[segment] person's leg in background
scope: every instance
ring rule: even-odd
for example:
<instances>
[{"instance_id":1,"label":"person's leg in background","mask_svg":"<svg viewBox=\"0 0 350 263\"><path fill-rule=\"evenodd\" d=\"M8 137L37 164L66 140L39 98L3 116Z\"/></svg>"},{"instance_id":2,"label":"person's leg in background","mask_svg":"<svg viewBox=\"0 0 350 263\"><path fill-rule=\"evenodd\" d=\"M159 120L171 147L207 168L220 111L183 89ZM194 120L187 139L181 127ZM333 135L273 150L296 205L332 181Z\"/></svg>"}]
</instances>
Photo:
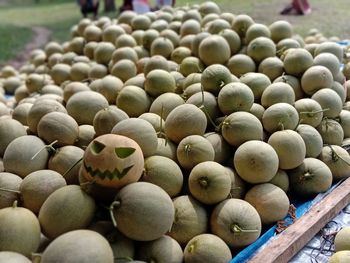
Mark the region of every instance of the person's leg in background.
<instances>
[{"instance_id":1,"label":"person's leg in background","mask_svg":"<svg viewBox=\"0 0 350 263\"><path fill-rule=\"evenodd\" d=\"M293 0L293 2L292 4L299 14L303 15L307 15L307 14L311 13L311 9L310 5L307 0Z\"/></svg>"},{"instance_id":2,"label":"person's leg in background","mask_svg":"<svg viewBox=\"0 0 350 263\"><path fill-rule=\"evenodd\" d=\"M87 7L86 9L87 4L86 0L78 0L78 3L80 7L80 10L84 18L88 17L87 16Z\"/></svg>"},{"instance_id":3,"label":"person's leg in background","mask_svg":"<svg viewBox=\"0 0 350 263\"><path fill-rule=\"evenodd\" d=\"M292 0L291 3L286 6L286 7L279 13L283 15L287 14L304 15L311 13L311 7L307 0Z\"/></svg>"}]
</instances>

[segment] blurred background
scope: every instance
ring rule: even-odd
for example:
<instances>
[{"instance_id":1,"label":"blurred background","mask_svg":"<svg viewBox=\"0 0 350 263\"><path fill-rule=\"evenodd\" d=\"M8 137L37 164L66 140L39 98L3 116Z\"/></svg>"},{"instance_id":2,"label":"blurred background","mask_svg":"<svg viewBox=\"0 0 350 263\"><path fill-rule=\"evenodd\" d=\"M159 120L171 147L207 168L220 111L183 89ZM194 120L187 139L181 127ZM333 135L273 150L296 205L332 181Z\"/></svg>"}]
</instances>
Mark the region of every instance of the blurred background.
<instances>
[{"instance_id":1,"label":"blurred background","mask_svg":"<svg viewBox=\"0 0 350 263\"><path fill-rule=\"evenodd\" d=\"M0 0L0 64L13 59L32 39L37 30L46 29L45 34L46 39L62 42L70 39L70 28L82 18L79 7L76 0ZM267 24L267 25L274 21L282 19L288 20L294 27L295 33L305 36L311 28L316 28L320 31L327 37L337 36L340 40L350 38L350 29L348 21L350 16L349 0L341 0L331 1L325 0L309 1L312 8L311 14L303 16L297 15L280 15L280 11L290 2L287 0L248 0L244 1L236 0L220 0L216 1L225 12L231 12L235 14L239 14L244 13L249 15L257 22ZM99 17L104 16L117 17L119 8L123 4L123 0L100 0ZM196 4L203 2L198 0L176 0L176 6L180 6ZM155 0L150 0L150 5L155 6Z\"/></svg>"}]
</instances>

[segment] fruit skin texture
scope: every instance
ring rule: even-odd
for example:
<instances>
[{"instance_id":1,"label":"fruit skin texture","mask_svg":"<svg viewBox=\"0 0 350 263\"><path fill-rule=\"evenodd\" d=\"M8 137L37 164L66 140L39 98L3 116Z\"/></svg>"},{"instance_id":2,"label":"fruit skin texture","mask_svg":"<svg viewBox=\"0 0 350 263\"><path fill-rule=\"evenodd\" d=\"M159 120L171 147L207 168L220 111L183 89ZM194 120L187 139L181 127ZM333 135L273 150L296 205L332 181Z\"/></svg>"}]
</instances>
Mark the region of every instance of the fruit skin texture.
<instances>
[{"instance_id":1,"label":"fruit skin texture","mask_svg":"<svg viewBox=\"0 0 350 263\"><path fill-rule=\"evenodd\" d=\"M37 218L34 213L27 209L21 207L17 207L15 202L14 207L9 207L0 209L0 251L11 251L20 253L28 257L33 253L37 251L40 241L40 227L39 222Z\"/></svg>"},{"instance_id":2,"label":"fruit skin texture","mask_svg":"<svg viewBox=\"0 0 350 263\"><path fill-rule=\"evenodd\" d=\"M153 97L155 98L164 93L169 92L174 92L176 87L176 83L174 77L168 72L164 70L159 69L155 69L148 73L144 84L145 91Z\"/></svg>"},{"instance_id":3,"label":"fruit skin texture","mask_svg":"<svg viewBox=\"0 0 350 263\"><path fill-rule=\"evenodd\" d=\"M190 135L204 135L207 125L207 119L205 113L196 106L191 104L184 104L178 106L170 112L165 121L164 126L165 132L169 139L175 142L175 143L179 143L182 139Z\"/></svg>"},{"instance_id":4,"label":"fruit skin texture","mask_svg":"<svg viewBox=\"0 0 350 263\"><path fill-rule=\"evenodd\" d=\"M259 119L255 116L248 112L240 111L238 112L234 112L227 116L224 120L222 124L222 129L221 133L226 142L233 146L237 147L246 142L252 140L263 140L263 127Z\"/></svg>"},{"instance_id":5,"label":"fruit skin texture","mask_svg":"<svg viewBox=\"0 0 350 263\"><path fill-rule=\"evenodd\" d=\"M174 239L167 235L165 235L160 238L156 240L142 243L139 250L139 259L144 260L150 262L154 261L160 263L183 263L183 252L181 247L178 242Z\"/></svg>"},{"instance_id":6,"label":"fruit skin texture","mask_svg":"<svg viewBox=\"0 0 350 263\"><path fill-rule=\"evenodd\" d=\"M301 77L304 72L310 67L313 65L313 58L311 54L306 50L302 48L297 48L292 50L288 50L283 61L284 61L284 67L287 74L298 77Z\"/></svg>"},{"instance_id":7,"label":"fruit skin texture","mask_svg":"<svg viewBox=\"0 0 350 263\"><path fill-rule=\"evenodd\" d=\"M26 131L25 127L18 121L14 119L9 118L7 119L1 119L0 122L0 156L3 156L4 153L6 148L11 141L18 137L23 136L27 134Z\"/></svg>"},{"instance_id":8,"label":"fruit skin texture","mask_svg":"<svg viewBox=\"0 0 350 263\"><path fill-rule=\"evenodd\" d=\"M152 156L155 152L157 147L157 133L152 124L145 120L140 118L129 118L121 121L116 124L113 128L111 132L113 134L121 135L133 140L139 145L142 151L144 157Z\"/></svg>"},{"instance_id":9,"label":"fruit skin texture","mask_svg":"<svg viewBox=\"0 0 350 263\"><path fill-rule=\"evenodd\" d=\"M332 86L333 82L333 78L332 74L329 70L329 69L323 66L321 66L316 65L308 68L303 74L301 78L301 86L304 92L310 96L317 92L319 90L325 88L329 88Z\"/></svg>"},{"instance_id":10,"label":"fruit skin texture","mask_svg":"<svg viewBox=\"0 0 350 263\"><path fill-rule=\"evenodd\" d=\"M113 252L107 240L103 236L96 232L91 230L81 229L83 230L78 230L70 231L58 237L50 243L44 251L40 262L44 263L57 262L76 263L74 262L85 263L93 262L114 263Z\"/></svg>"},{"instance_id":11,"label":"fruit skin texture","mask_svg":"<svg viewBox=\"0 0 350 263\"><path fill-rule=\"evenodd\" d=\"M197 235L205 233L208 231L208 213L203 204L199 202L190 195L183 195L177 197L173 199L173 203L175 208L175 218L171 230L167 234L176 240L182 245L186 245L188 241Z\"/></svg>"},{"instance_id":12,"label":"fruit skin texture","mask_svg":"<svg viewBox=\"0 0 350 263\"><path fill-rule=\"evenodd\" d=\"M306 153L305 157L312 157L317 158L321 152L323 147L323 141L321 136L317 130L313 127L309 125L305 124L299 124L296 130L301 137L303 138L306 148Z\"/></svg>"},{"instance_id":13,"label":"fruit skin texture","mask_svg":"<svg viewBox=\"0 0 350 263\"><path fill-rule=\"evenodd\" d=\"M226 199L230 192L231 188L231 178L225 167L220 164L213 161L206 161L198 164L191 170L188 181L189 189L191 193L196 199L205 204L214 204Z\"/></svg>"},{"instance_id":14,"label":"fruit skin texture","mask_svg":"<svg viewBox=\"0 0 350 263\"><path fill-rule=\"evenodd\" d=\"M213 147L207 139L202 136L198 135L191 135L186 137L178 143L177 154L177 159L182 168L190 170L196 165L202 162L207 161L213 161L215 156L215 152Z\"/></svg>"},{"instance_id":15,"label":"fruit skin texture","mask_svg":"<svg viewBox=\"0 0 350 263\"><path fill-rule=\"evenodd\" d=\"M274 57L276 53L276 47L272 40L269 38L261 36L256 38L249 43L247 49L247 53L256 63L260 63L262 61L266 58L270 57Z\"/></svg>"},{"instance_id":16,"label":"fruit skin texture","mask_svg":"<svg viewBox=\"0 0 350 263\"><path fill-rule=\"evenodd\" d=\"M44 115L40 120L38 124L37 129L38 136L48 143L51 143L57 140L55 146L58 147L68 145L72 145L77 140L79 131L77 122L73 118L67 114L60 112L51 112Z\"/></svg>"},{"instance_id":17,"label":"fruit skin texture","mask_svg":"<svg viewBox=\"0 0 350 263\"><path fill-rule=\"evenodd\" d=\"M291 169L296 167L300 165L303 161L305 157L306 153L306 147L304 142L301 136L296 132L292 130L284 130L280 131L276 131L269 137L268 142L275 150L278 156L279 160L279 169Z\"/></svg>"},{"instance_id":18,"label":"fruit skin texture","mask_svg":"<svg viewBox=\"0 0 350 263\"><path fill-rule=\"evenodd\" d=\"M51 193L60 188L67 185L65 180L63 176L57 172L50 170L39 170L32 173L25 177L22 182L20 186L20 190L22 199L22 205L37 214L39 211L41 206Z\"/></svg>"},{"instance_id":19,"label":"fruit skin texture","mask_svg":"<svg viewBox=\"0 0 350 263\"><path fill-rule=\"evenodd\" d=\"M295 168L287 171L290 179L290 184L292 192L304 198L305 197L315 196L316 194L327 191L331 187L332 183L332 173L328 166L325 163L318 159L309 157L310 158L305 158L302 164Z\"/></svg>"},{"instance_id":20,"label":"fruit skin texture","mask_svg":"<svg viewBox=\"0 0 350 263\"><path fill-rule=\"evenodd\" d=\"M145 159L144 167L144 171L141 180L143 181L152 183L158 185L168 193L170 197L174 197L178 195L182 189L183 183L183 175L182 171L180 167L176 162L169 158L163 156L155 155Z\"/></svg>"},{"instance_id":21,"label":"fruit skin texture","mask_svg":"<svg viewBox=\"0 0 350 263\"><path fill-rule=\"evenodd\" d=\"M329 259L329 263L348 263L350 260L350 250L342 250L344 251L339 251L333 254Z\"/></svg>"},{"instance_id":22,"label":"fruit skin texture","mask_svg":"<svg viewBox=\"0 0 350 263\"><path fill-rule=\"evenodd\" d=\"M323 147L321 152L318 158L322 161L328 166L332 173L333 179L334 181L338 181L345 178L349 177L350 165L349 167L350 158L349 153L343 148L337 145L328 145Z\"/></svg>"},{"instance_id":23,"label":"fruit skin texture","mask_svg":"<svg viewBox=\"0 0 350 263\"><path fill-rule=\"evenodd\" d=\"M41 169L45 169L48 161L49 155L48 150L42 150L45 146L44 142L39 138L35 136L31 135L27 135L16 138L12 141L8 146L5 151L3 160L5 171L13 173L23 178L30 173ZM25 165L17 165L20 163L27 164Z\"/></svg>"},{"instance_id":24,"label":"fruit skin texture","mask_svg":"<svg viewBox=\"0 0 350 263\"><path fill-rule=\"evenodd\" d=\"M87 194L77 185L68 185L58 189L49 196L40 209L38 217L43 233L48 239L53 239L66 232L87 227L91 222L96 210L96 205L94 199Z\"/></svg>"},{"instance_id":25,"label":"fruit skin texture","mask_svg":"<svg viewBox=\"0 0 350 263\"><path fill-rule=\"evenodd\" d=\"M299 115L297 110L290 104L281 102L282 103L277 103L272 105L264 111L262 118L262 123L264 128L267 132L272 133L279 130L287 129L294 130L299 123Z\"/></svg>"},{"instance_id":26,"label":"fruit skin texture","mask_svg":"<svg viewBox=\"0 0 350 263\"><path fill-rule=\"evenodd\" d=\"M146 182L135 182L123 187L117 194L114 201L111 206L118 230L126 236L134 240L141 241L151 241L159 238L169 231L174 220L175 210L171 198L163 189L156 185Z\"/></svg>"},{"instance_id":27,"label":"fruit skin texture","mask_svg":"<svg viewBox=\"0 0 350 263\"><path fill-rule=\"evenodd\" d=\"M344 227L336 234L334 242L336 252L346 250L350 250L350 227Z\"/></svg>"},{"instance_id":28,"label":"fruit skin texture","mask_svg":"<svg viewBox=\"0 0 350 263\"><path fill-rule=\"evenodd\" d=\"M210 219L210 223L212 232L221 238L232 248L237 248L245 246L250 244L254 242L260 236L261 230L261 220L259 215L256 209L250 204L246 201L240 199L232 198L223 201L216 206L213 211Z\"/></svg>"},{"instance_id":29,"label":"fruit skin texture","mask_svg":"<svg viewBox=\"0 0 350 263\"><path fill-rule=\"evenodd\" d=\"M242 179L250 183L262 183L270 181L274 176L277 172L279 163L278 155L272 146L262 141L252 140L253 141L248 141L239 146L235 153L233 162L236 170Z\"/></svg>"},{"instance_id":30,"label":"fruit skin texture","mask_svg":"<svg viewBox=\"0 0 350 263\"><path fill-rule=\"evenodd\" d=\"M212 234L202 234L197 236L196 236L189 241L186 246L184 250L184 261L187 263L201 263L205 262L226 263L232 259L232 255L230 249L222 239Z\"/></svg>"},{"instance_id":31,"label":"fruit skin texture","mask_svg":"<svg viewBox=\"0 0 350 263\"><path fill-rule=\"evenodd\" d=\"M223 65L219 64L214 64L205 68L202 73L201 76L200 82L202 86L204 91L207 91L212 93L216 96L220 91L224 84L227 84L233 82L234 80L228 68Z\"/></svg>"},{"instance_id":32,"label":"fruit skin texture","mask_svg":"<svg viewBox=\"0 0 350 263\"><path fill-rule=\"evenodd\" d=\"M226 39L221 36L217 35L212 35L202 40L199 46L199 55L200 59L204 62L204 64L208 66L214 64L225 64L228 60L230 58L231 52L230 47L226 40ZM220 52L216 51L220 50Z\"/></svg>"},{"instance_id":33,"label":"fruit skin texture","mask_svg":"<svg viewBox=\"0 0 350 263\"><path fill-rule=\"evenodd\" d=\"M272 224L278 221L283 219L288 213L290 203L288 197L282 189L275 185L268 183L257 185L249 190L244 199L256 208L261 218L262 223L266 225Z\"/></svg>"},{"instance_id":34,"label":"fruit skin texture","mask_svg":"<svg viewBox=\"0 0 350 263\"><path fill-rule=\"evenodd\" d=\"M74 118L79 125L87 124L92 125L94 117L97 113L99 111L104 108L107 108L109 104L106 98L101 94L97 92L93 91L83 91L76 93L69 98L66 104L66 108L69 115Z\"/></svg>"},{"instance_id":35,"label":"fruit skin texture","mask_svg":"<svg viewBox=\"0 0 350 263\"><path fill-rule=\"evenodd\" d=\"M13 263L29 263L33 262L31 261L26 257L21 254L17 253L18 252L5 251L1 251L0 254L0 262Z\"/></svg>"},{"instance_id":36,"label":"fruit skin texture","mask_svg":"<svg viewBox=\"0 0 350 263\"><path fill-rule=\"evenodd\" d=\"M19 190L22 179L18 175L11 173L4 172L0 172L0 182L1 188L17 191ZM0 209L3 208L11 206L15 200L19 200L20 196L19 193L16 192L0 191Z\"/></svg>"}]
</instances>

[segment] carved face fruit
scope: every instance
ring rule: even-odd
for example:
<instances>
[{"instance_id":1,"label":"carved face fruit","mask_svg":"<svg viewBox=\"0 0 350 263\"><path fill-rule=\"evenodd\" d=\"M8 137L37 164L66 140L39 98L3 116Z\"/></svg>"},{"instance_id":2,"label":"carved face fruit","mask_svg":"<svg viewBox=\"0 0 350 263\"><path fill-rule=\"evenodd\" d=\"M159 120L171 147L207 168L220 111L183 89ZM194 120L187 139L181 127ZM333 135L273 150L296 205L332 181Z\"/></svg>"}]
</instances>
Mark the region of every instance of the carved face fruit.
<instances>
[{"instance_id":1,"label":"carved face fruit","mask_svg":"<svg viewBox=\"0 0 350 263\"><path fill-rule=\"evenodd\" d=\"M86 178L90 181L94 181L98 184L108 187L121 188L121 187L130 183L138 181L142 174L144 165L144 159L142 151L138 144L133 140L128 137L114 134L105 134L94 139L88 146L85 151L83 158L83 164L80 171L83 175Z\"/></svg>"}]
</instances>

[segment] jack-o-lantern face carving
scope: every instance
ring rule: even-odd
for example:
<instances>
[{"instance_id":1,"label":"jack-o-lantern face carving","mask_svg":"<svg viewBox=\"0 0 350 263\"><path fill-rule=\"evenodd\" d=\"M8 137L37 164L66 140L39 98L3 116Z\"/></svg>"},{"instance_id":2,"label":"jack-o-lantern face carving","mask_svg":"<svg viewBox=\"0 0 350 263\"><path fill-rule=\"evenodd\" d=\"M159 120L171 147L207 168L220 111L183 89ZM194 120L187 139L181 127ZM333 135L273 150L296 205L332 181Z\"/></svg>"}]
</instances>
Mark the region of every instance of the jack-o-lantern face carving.
<instances>
[{"instance_id":1,"label":"jack-o-lantern face carving","mask_svg":"<svg viewBox=\"0 0 350 263\"><path fill-rule=\"evenodd\" d=\"M90 181L94 181L98 184L109 187L120 188L125 185L139 180L143 172L144 164L144 159L142 151L138 144L133 140L124 136L113 134L105 134L94 139L88 146L85 151L83 158L83 162L80 171L84 177Z\"/></svg>"}]
</instances>

